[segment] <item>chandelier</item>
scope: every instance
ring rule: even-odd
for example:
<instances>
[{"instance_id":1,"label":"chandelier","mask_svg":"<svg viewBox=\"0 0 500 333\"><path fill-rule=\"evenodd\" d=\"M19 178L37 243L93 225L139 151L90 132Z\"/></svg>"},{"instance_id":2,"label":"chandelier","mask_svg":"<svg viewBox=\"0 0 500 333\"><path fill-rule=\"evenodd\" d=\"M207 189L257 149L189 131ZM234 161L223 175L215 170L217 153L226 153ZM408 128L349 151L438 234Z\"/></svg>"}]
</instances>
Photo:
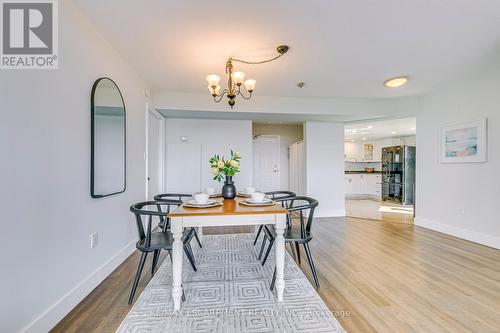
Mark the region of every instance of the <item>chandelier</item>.
<instances>
[{"instance_id":1,"label":"chandelier","mask_svg":"<svg viewBox=\"0 0 500 333\"><path fill-rule=\"evenodd\" d=\"M227 88L221 91L221 86L219 83L221 79L219 75L213 74L207 76L208 86L210 93L213 97L215 102L220 102L226 94L228 100L228 104L233 108L237 95L247 100L251 98L254 90L255 90L256 80L250 79L245 80L246 73L239 71L234 71L233 62L237 62L254 65L271 62L279 58L287 52L289 48L287 45L282 45L277 47L278 55L270 59L259 61L247 61L231 57L226 61L225 72L228 77ZM243 83L248 94L245 93L241 87Z\"/></svg>"}]
</instances>

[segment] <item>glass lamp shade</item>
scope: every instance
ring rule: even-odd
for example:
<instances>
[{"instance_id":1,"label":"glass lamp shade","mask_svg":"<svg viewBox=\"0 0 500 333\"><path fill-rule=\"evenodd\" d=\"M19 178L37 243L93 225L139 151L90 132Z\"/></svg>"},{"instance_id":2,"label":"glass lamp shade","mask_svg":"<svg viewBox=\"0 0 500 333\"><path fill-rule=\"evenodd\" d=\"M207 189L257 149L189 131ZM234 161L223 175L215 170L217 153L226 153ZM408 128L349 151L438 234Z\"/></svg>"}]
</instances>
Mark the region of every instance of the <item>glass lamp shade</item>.
<instances>
[{"instance_id":1,"label":"glass lamp shade","mask_svg":"<svg viewBox=\"0 0 500 333\"><path fill-rule=\"evenodd\" d=\"M248 92L253 92L255 90L256 80L250 79L249 79L245 81L244 82L245 87Z\"/></svg>"},{"instance_id":2,"label":"glass lamp shade","mask_svg":"<svg viewBox=\"0 0 500 333\"><path fill-rule=\"evenodd\" d=\"M240 85L243 83L245 77L245 73L240 71L239 71L231 74L233 80L235 84Z\"/></svg>"},{"instance_id":3,"label":"glass lamp shade","mask_svg":"<svg viewBox=\"0 0 500 333\"><path fill-rule=\"evenodd\" d=\"M206 79L210 87L214 87L218 86L220 81L220 77L217 75L213 74L206 76Z\"/></svg>"}]
</instances>

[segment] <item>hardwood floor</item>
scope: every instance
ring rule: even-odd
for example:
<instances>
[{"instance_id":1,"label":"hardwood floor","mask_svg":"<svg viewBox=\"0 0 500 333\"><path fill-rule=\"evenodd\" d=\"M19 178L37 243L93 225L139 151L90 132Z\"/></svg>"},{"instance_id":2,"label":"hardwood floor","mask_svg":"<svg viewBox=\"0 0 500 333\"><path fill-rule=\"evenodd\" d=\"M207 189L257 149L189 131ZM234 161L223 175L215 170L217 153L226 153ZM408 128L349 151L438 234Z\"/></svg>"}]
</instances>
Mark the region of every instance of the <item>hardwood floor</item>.
<instances>
[{"instance_id":1,"label":"hardwood floor","mask_svg":"<svg viewBox=\"0 0 500 333\"><path fill-rule=\"evenodd\" d=\"M321 287L318 292L330 309L337 313L337 319L348 332L500 332L500 251L410 225L349 218L315 219L313 227L315 238L311 244L320 279ZM114 332L128 311L127 299L139 256L135 252L98 287L55 327L51 332ZM204 233L239 232L252 232L254 227L243 227L235 229L206 229ZM149 280L146 268L137 292L138 296ZM301 267L312 282L308 265L303 261Z\"/></svg>"},{"instance_id":2,"label":"hardwood floor","mask_svg":"<svg viewBox=\"0 0 500 333\"><path fill-rule=\"evenodd\" d=\"M413 215L413 207L404 206L386 201L379 201L371 199L346 199L345 203L346 211L346 216L364 219L380 220L390 222L412 224L414 220Z\"/></svg>"}]
</instances>

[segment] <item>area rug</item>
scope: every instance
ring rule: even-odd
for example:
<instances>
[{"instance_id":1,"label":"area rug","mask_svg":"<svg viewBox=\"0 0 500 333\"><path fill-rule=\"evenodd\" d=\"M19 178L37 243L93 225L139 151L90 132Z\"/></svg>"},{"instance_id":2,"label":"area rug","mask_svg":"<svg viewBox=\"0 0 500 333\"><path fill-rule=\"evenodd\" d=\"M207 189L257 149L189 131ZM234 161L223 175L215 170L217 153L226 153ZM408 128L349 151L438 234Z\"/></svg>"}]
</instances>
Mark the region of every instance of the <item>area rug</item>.
<instances>
[{"instance_id":1,"label":"area rug","mask_svg":"<svg viewBox=\"0 0 500 333\"><path fill-rule=\"evenodd\" d=\"M204 235L203 248L198 248L193 241L194 253L198 271L194 273L185 256L183 263L183 285L186 298L179 312L173 312L171 295L172 269L169 257L164 261L121 324L116 332L225 332L229 333L238 332L345 332L292 258L286 252L285 259L285 283L284 302L280 303L276 301L275 293L269 289L275 263L274 250L263 267L257 259L258 246L253 245L254 234L232 234L228 235ZM149 272L147 265L142 274Z\"/></svg>"}]
</instances>

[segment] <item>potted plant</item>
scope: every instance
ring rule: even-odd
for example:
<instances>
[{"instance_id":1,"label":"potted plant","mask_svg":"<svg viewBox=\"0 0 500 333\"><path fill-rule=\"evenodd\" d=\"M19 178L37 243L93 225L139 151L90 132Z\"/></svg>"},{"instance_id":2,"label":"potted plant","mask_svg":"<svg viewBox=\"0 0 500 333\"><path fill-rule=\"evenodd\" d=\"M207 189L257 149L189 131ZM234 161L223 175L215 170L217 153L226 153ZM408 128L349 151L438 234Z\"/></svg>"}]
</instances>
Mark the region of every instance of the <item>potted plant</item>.
<instances>
[{"instance_id":1,"label":"potted plant","mask_svg":"<svg viewBox=\"0 0 500 333\"><path fill-rule=\"evenodd\" d=\"M235 174L240 172L240 169L239 169L241 157L239 154L239 152L231 150L231 158L227 160L217 154L210 158L209 162L212 169L214 176L213 180L220 182L225 178L224 186L222 188L222 195L224 199L233 199L236 195L236 188L234 185L233 178L232 178Z\"/></svg>"}]
</instances>

